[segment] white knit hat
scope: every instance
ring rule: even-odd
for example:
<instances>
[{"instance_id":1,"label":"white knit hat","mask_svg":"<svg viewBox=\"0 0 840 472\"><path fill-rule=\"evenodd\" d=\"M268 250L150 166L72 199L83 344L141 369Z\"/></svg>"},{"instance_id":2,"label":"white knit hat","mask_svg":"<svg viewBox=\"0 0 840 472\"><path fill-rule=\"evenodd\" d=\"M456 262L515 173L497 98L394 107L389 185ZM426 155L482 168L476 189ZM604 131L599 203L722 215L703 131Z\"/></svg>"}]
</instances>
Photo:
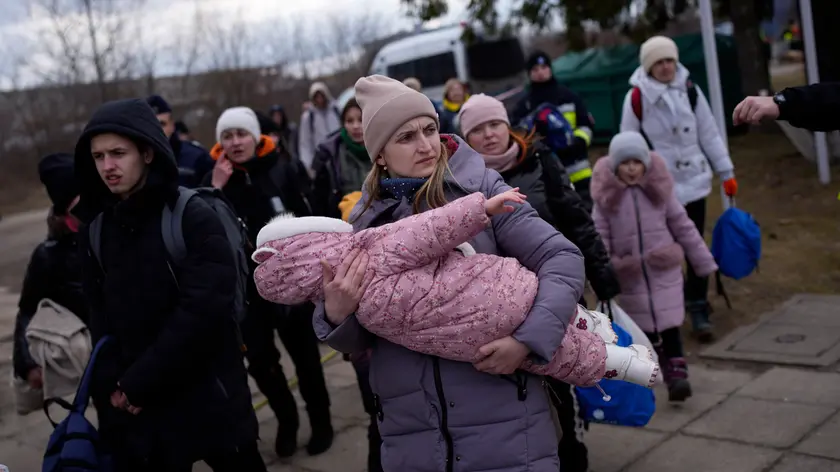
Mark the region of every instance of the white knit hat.
<instances>
[{"instance_id":1,"label":"white knit hat","mask_svg":"<svg viewBox=\"0 0 840 472\"><path fill-rule=\"evenodd\" d=\"M261 130L258 119L253 110L247 107L234 107L226 110L222 113L217 122L216 129L216 138L220 143L222 133L227 130L236 129L244 129L253 136L256 142L259 142L261 137Z\"/></svg>"},{"instance_id":2,"label":"white knit hat","mask_svg":"<svg viewBox=\"0 0 840 472\"><path fill-rule=\"evenodd\" d=\"M646 169L649 168L651 159L650 152L647 143L644 138L639 132L633 131L625 131L615 135L612 139L609 146L609 155L611 167L614 172L621 163L632 159L636 159L642 162Z\"/></svg>"},{"instance_id":3,"label":"white knit hat","mask_svg":"<svg viewBox=\"0 0 840 472\"><path fill-rule=\"evenodd\" d=\"M313 216L307 217L296 217L286 214L275 217L269 221L258 233L256 244L258 248L270 241L274 241L312 232L323 233L352 233L353 229L352 225L340 219L334 218Z\"/></svg>"},{"instance_id":4,"label":"white knit hat","mask_svg":"<svg viewBox=\"0 0 840 472\"><path fill-rule=\"evenodd\" d=\"M679 62L679 57L678 48L675 42L670 38L663 36L655 36L650 38L641 45L640 51L639 60L646 73L649 72L655 63L663 59L672 59Z\"/></svg>"}]
</instances>

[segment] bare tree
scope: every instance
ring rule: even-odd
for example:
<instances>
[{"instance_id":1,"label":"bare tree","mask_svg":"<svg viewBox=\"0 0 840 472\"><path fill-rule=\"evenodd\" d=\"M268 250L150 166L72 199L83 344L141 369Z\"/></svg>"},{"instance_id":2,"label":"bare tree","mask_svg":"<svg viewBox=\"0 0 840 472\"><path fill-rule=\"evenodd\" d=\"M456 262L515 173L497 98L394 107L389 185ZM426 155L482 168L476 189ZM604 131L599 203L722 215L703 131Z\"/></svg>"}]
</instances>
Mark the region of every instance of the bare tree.
<instances>
[{"instance_id":1,"label":"bare tree","mask_svg":"<svg viewBox=\"0 0 840 472\"><path fill-rule=\"evenodd\" d=\"M202 86L205 93L211 93L216 104L222 108L246 104L253 101L255 93L259 95L261 78L255 53L257 43L252 27L245 20L240 9L233 18L226 14L224 18L216 17L210 21L205 21L203 31L203 44L206 49L204 53L208 58L211 71L203 75Z\"/></svg>"},{"instance_id":2,"label":"bare tree","mask_svg":"<svg viewBox=\"0 0 840 472\"><path fill-rule=\"evenodd\" d=\"M331 59L331 63L339 70L354 70L360 74L366 72L358 69L362 65L360 59L363 55L366 46L387 31L385 20L379 12L369 11L353 16L349 16L345 14L333 14L327 18L325 27L320 30L330 32L320 35L322 48L325 58Z\"/></svg>"},{"instance_id":3,"label":"bare tree","mask_svg":"<svg viewBox=\"0 0 840 472\"><path fill-rule=\"evenodd\" d=\"M194 4L194 8L190 28L183 28L171 37L172 42L167 47L174 68L180 74L180 93L184 98L192 95L191 87L193 76L200 64L201 56L205 48L204 40L206 35L205 28L205 15L198 0Z\"/></svg>"},{"instance_id":4,"label":"bare tree","mask_svg":"<svg viewBox=\"0 0 840 472\"><path fill-rule=\"evenodd\" d=\"M45 82L51 84L76 84L90 81L97 85L100 101L107 101L115 96L115 88L112 84L132 77L137 59L137 46L132 35L138 31L130 27L132 19L137 18L144 4L143 0L31 0L31 7L47 18L47 22L38 34L38 48L32 52L43 60L31 70Z\"/></svg>"},{"instance_id":5,"label":"bare tree","mask_svg":"<svg viewBox=\"0 0 840 472\"><path fill-rule=\"evenodd\" d=\"M309 31L306 27L309 23L306 18L299 16L291 19L289 25L289 45L291 49L293 62L301 69L301 73L303 80L308 82L313 75L310 64L317 54L317 48L313 39L313 32Z\"/></svg>"}]
</instances>

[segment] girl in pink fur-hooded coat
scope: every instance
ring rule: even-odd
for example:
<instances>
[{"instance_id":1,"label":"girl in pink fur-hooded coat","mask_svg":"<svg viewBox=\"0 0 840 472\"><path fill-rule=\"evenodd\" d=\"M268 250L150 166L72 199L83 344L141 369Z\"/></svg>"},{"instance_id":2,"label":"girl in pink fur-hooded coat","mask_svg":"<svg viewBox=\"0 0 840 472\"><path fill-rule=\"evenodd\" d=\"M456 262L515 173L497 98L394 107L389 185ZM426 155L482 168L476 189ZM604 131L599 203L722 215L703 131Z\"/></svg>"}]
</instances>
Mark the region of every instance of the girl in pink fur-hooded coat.
<instances>
[{"instance_id":1,"label":"girl in pink fur-hooded coat","mask_svg":"<svg viewBox=\"0 0 840 472\"><path fill-rule=\"evenodd\" d=\"M260 265L255 272L255 282L261 297L276 303L291 305L323 299L323 259L334 271L353 249L365 250L369 255L368 284L355 315L359 322L377 336L415 351L448 359L474 363L483 359L478 347L512 334L531 310L539 285L536 274L523 267L516 259L475 253L467 242L486 229L492 215L515 210L507 202L523 203L525 196L514 189L487 200L479 191L443 206L385 225L353 233L352 226L338 219L314 217L275 219L260 231L253 259ZM532 373L551 376L575 385L590 386L604 377L621 379L647 386L652 386L659 370L644 346L619 347L614 345L616 337L604 315L580 308L567 329L562 344L548 364L538 365L526 360L520 368Z\"/></svg>"},{"instance_id":2,"label":"girl in pink fur-hooded coat","mask_svg":"<svg viewBox=\"0 0 840 472\"><path fill-rule=\"evenodd\" d=\"M609 155L600 159L595 165L591 187L594 202L593 217L596 227L606 245L621 286L620 305L658 347L665 381L672 401L683 401L691 394L679 330L684 321L683 276L682 262L686 256L697 274L705 277L718 269L704 241L674 193L674 182L663 159L656 153L650 151L642 135L634 131L618 133L610 142Z\"/></svg>"}]
</instances>

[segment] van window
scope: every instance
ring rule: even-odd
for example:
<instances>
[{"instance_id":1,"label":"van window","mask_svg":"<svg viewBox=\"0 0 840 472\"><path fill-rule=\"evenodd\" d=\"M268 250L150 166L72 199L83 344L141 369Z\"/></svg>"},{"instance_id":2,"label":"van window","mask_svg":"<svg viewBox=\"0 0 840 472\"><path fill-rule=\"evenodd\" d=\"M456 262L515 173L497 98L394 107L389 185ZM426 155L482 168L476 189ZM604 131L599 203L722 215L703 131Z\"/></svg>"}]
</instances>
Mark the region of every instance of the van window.
<instances>
[{"instance_id":1,"label":"van window","mask_svg":"<svg viewBox=\"0 0 840 472\"><path fill-rule=\"evenodd\" d=\"M511 76L515 76L525 69L526 60L519 40L515 38L508 38L499 40L480 42L470 45L467 49L467 61L471 79L480 80L494 80L503 79Z\"/></svg>"},{"instance_id":2,"label":"van window","mask_svg":"<svg viewBox=\"0 0 840 472\"><path fill-rule=\"evenodd\" d=\"M401 81L410 77L416 77L421 83L424 88L440 86L444 85L447 80L457 76L457 71L455 61L455 57L453 52L446 52L446 53L419 58L398 64L387 65L387 75L393 79Z\"/></svg>"}]
</instances>

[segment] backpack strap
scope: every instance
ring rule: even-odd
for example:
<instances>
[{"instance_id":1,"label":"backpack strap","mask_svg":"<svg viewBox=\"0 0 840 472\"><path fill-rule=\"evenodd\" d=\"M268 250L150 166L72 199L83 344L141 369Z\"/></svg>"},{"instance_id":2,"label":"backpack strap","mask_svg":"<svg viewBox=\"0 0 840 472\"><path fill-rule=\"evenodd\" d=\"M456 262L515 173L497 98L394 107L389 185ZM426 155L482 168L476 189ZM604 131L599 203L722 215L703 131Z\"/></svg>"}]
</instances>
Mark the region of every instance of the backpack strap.
<instances>
[{"instance_id":1,"label":"backpack strap","mask_svg":"<svg viewBox=\"0 0 840 472\"><path fill-rule=\"evenodd\" d=\"M639 87L633 87L631 91L631 107L634 114L641 123L642 117L642 100L641 91Z\"/></svg>"},{"instance_id":2,"label":"backpack strap","mask_svg":"<svg viewBox=\"0 0 840 472\"><path fill-rule=\"evenodd\" d=\"M100 268L104 273L104 268L101 257L101 235L103 223L103 213L99 213L94 219L89 226L88 231L90 249Z\"/></svg>"},{"instance_id":3,"label":"backpack strap","mask_svg":"<svg viewBox=\"0 0 840 472\"><path fill-rule=\"evenodd\" d=\"M642 95L640 87L633 87L631 90L631 107L634 114L637 118L639 122L639 132L645 140L650 150L654 150L652 143L643 129L642 122Z\"/></svg>"},{"instance_id":4,"label":"backpack strap","mask_svg":"<svg viewBox=\"0 0 840 472\"><path fill-rule=\"evenodd\" d=\"M181 265L187 255L187 250L183 232L183 218L186 205L193 196L197 195L196 191L187 188L179 187L179 197L171 209L169 205L164 205L161 220L162 236L165 247L169 256L176 266Z\"/></svg>"},{"instance_id":5,"label":"backpack strap","mask_svg":"<svg viewBox=\"0 0 840 472\"><path fill-rule=\"evenodd\" d=\"M309 129L309 133L311 139L314 133L314 114L313 114L311 109L307 111L307 117Z\"/></svg>"},{"instance_id":6,"label":"backpack strap","mask_svg":"<svg viewBox=\"0 0 840 472\"><path fill-rule=\"evenodd\" d=\"M723 297L728 309L733 309L728 295L725 290L723 285L720 271L715 272L716 286L716 290L718 295Z\"/></svg>"},{"instance_id":7,"label":"backpack strap","mask_svg":"<svg viewBox=\"0 0 840 472\"><path fill-rule=\"evenodd\" d=\"M686 82L686 89L692 111L695 111L698 100L698 91L696 87L692 81L689 78Z\"/></svg>"}]
</instances>

